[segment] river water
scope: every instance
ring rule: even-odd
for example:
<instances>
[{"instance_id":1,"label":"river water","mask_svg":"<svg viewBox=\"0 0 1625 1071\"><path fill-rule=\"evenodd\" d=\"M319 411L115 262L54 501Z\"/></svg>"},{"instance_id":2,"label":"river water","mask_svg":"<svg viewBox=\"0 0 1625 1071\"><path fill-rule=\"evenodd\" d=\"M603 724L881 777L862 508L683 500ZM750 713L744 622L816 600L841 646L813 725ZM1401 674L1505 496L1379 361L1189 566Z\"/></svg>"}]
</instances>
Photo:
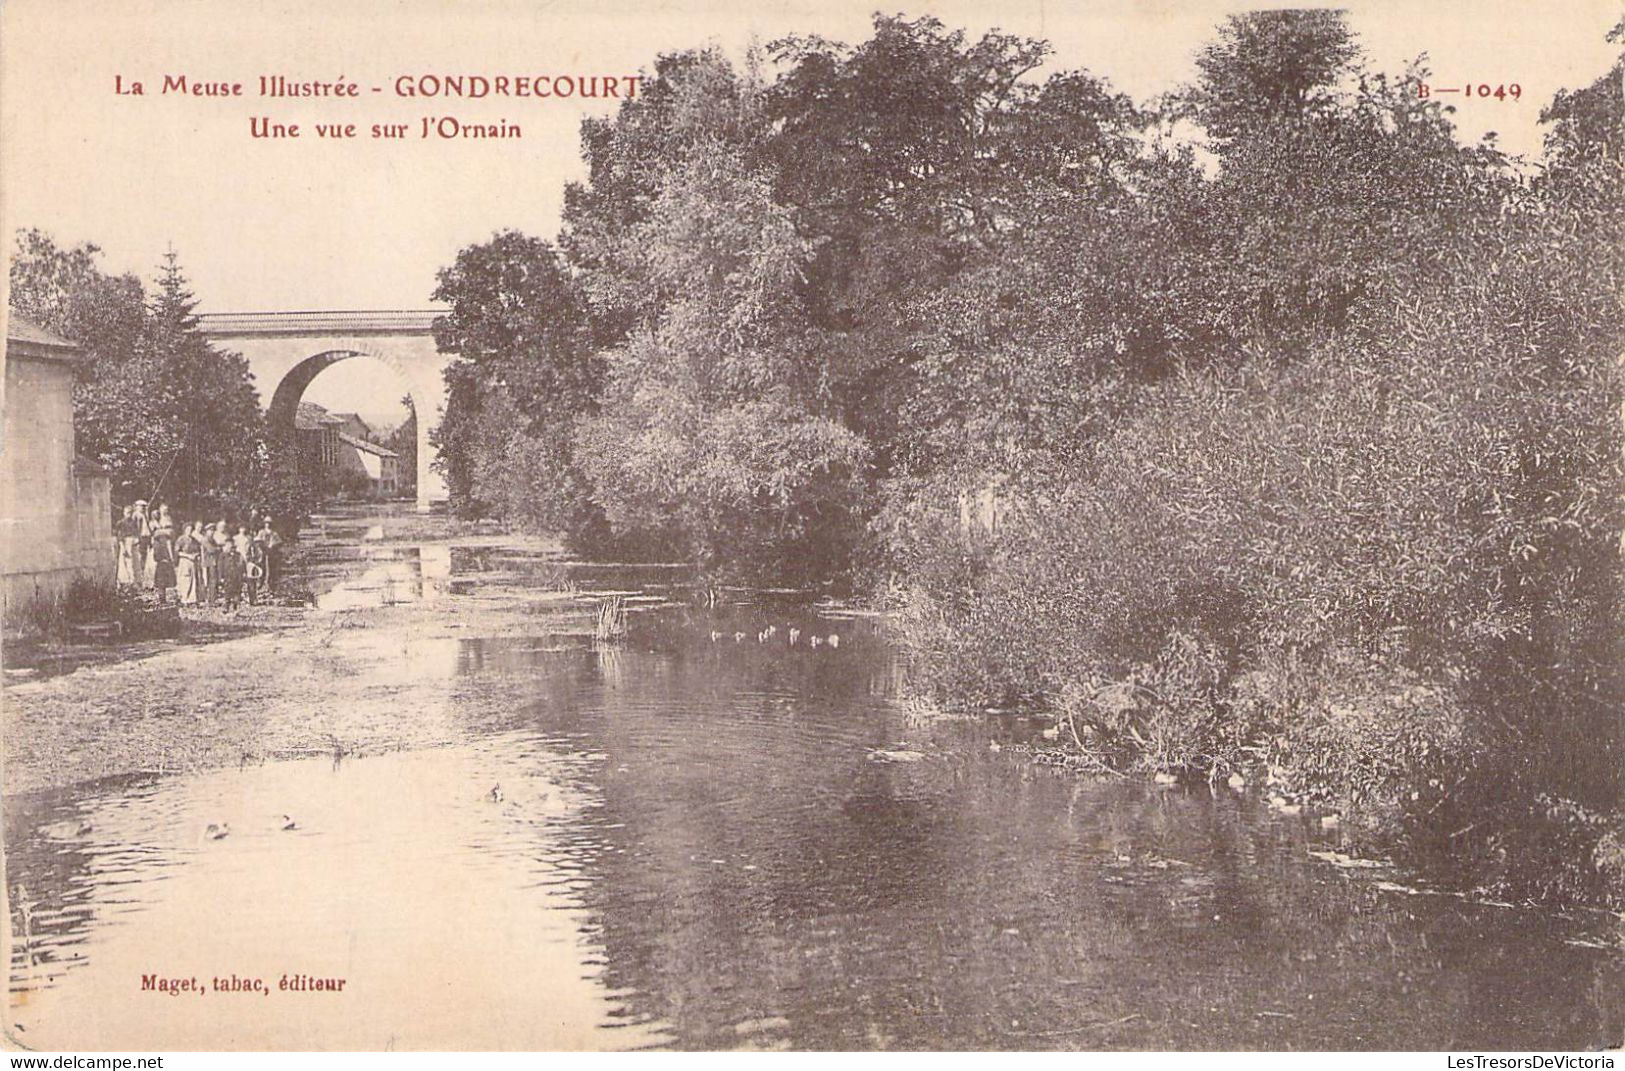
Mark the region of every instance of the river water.
<instances>
[{"instance_id":1,"label":"river water","mask_svg":"<svg viewBox=\"0 0 1625 1071\"><path fill-rule=\"evenodd\" d=\"M13 912L10 1030L23 1045L128 1048L1092 1048L1589 1049L1625 1041L1625 963L1618 919L1499 905L1421 891L1404 874L1336 857L1337 844L1246 794L1095 781L1031 765L1016 753L1039 727L1006 717L950 719L920 715L899 698L904 666L879 623L783 598L742 600L710 612L661 603L671 576L580 568L485 547L344 546L311 557L320 613L360 604L472 597L505 588L630 585L649 592L625 642L606 647L539 614L532 634L459 637L413 647L414 672L520 681L526 701L472 720L487 728L450 746L362 757L314 756L188 776L143 775L7 799L5 833ZM142 978L198 979L207 991L142 991Z\"/></svg>"}]
</instances>

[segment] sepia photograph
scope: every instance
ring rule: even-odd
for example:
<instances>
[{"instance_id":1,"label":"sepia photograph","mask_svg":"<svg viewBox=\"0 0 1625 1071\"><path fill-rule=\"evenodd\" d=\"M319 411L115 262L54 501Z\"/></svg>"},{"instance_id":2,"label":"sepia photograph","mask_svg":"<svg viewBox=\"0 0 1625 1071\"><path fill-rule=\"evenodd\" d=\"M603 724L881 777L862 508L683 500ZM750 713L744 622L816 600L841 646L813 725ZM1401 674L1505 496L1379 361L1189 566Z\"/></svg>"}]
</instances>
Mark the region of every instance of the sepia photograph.
<instances>
[{"instance_id":1,"label":"sepia photograph","mask_svg":"<svg viewBox=\"0 0 1625 1071\"><path fill-rule=\"evenodd\" d=\"M1519 1067L1612 1068L1625 1035L1625 20L1619 0L1445 5L1384 0L1286 8L1237 0L826 0L356 0L6 0L0 7L0 228L9 253L0 424L0 839L10 967L2 1033L13 1069L30 1053L165 1053L847 1052L1336 1053L1549 1054Z\"/></svg>"}]
</instances>

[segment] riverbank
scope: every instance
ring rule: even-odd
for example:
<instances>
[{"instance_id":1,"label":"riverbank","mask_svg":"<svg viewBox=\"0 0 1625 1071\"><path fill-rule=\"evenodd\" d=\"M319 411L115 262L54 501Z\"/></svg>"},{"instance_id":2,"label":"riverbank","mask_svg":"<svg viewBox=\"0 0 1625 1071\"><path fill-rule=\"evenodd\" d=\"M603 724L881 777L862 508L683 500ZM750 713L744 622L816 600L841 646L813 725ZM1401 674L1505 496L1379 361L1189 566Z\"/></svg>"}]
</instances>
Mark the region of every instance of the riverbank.
<instances>
[{"instance_id":1,"label":"riverbank","mask_svg":"<svg viewBox=\"0 0 1625 1071\"><path fill-rule=\"evenodd\" d=\"M523 682L501 674L460 675L448 669L463 637L497 640L541 633L555 644L585 646L593 636L595 600L568 592L479 593L393 605L335 609L272 607L201 622L208 640L103 647L103 661L62 674L6 681L3 725L8 795L138 772L184 773L247 762L310 754L360 754L444 744L481 730L481 712L503 717ZM233 639L222 628L241 630Z\"/></svg>"},{"instance_id":2,"label":"riverbank","mask_svg":"<svg viewBox=\"0 0 1625 1071\"><path fill-rule=\"evenodd\" d=\"M299 605L260 605L232 611L189 608L183 613L172 606L167 610L175 619L167 628L146 630L132 630L132 634L82 635L73 631L59 637L33 636L6 639L2 652L6 685L51 678L89 668L152 657L174 649L209 644L242 638L254 633L295 626L304 619L306 607Z\"/></svg>"},{"instance_id":3,"label":"riverbank","mask_svg":"<svg viewBox=\"0 0 1625 1071\"><path fill-rule=\"evenodd\" d=\"M460 636L512 637L544 629L578 643L591 636L592 606L564 592L544 590L482 591L447 599L450 577L426 581L419 566L408 583L387 575L380 586L368 572L422 551L476 541L483 552L543 554L555 549L549 541L503 535L489 526L457 526L440 516L338 514L320 516L289 555L290 598L235 610L186 608L171 634L151 638L7 642L5 649L4 732L6 793L13 795L137 773L176 774L313 753L351 755L444 744L478 727L465 712L498 709L505 694L502 677L467 678L444 672ZM400 542L430 538L403 550Z\"/></svg>"},{"instance_id":4,"label":"riverbank","mask_svg":"<svg viewBox=\"0 0 1625 1071\"><path fill-rule=\"evenodd\" d=\"M160 640L43 646L21 667L8 649L4 720L8 793L27 793L138 773L175 774L308 755L352 756L455 743L501 723L529 683L517 674L460 670L471 649L521 642L536 650L588 649L604 599L617 598L637 610L691 601L677 565L619 566L564 561L550 541L453 528L442 518L337 516L320 517L293 560L295 583L316 582L305 602L234 610L186 611L181 635ZM1285 818L1333 835L1337 851L1394 859L1453 886L1496 897L1572 902L1592 871L1616 865L1606 853L1617 840L1601 818L1552 800L1541 815L1514 813L1511 794L1499 810L1456 819L1442 848L1417 835L1419 828L1383 824L1393 813L1415 814L1449 796L1441 781L1428 799L1398 800L1371 792L1354 806L1334 791L1344 770L1316 768L1302 756L1335 755L1349 768L1372 757L1337 739L1317 739L1318 752L1289 753L1292 736L1231 741L1235 763L1193 772L1122 747L1148 730L1147 717L1185 716L1106 686L1071 696L1072 708L1033 707L1021 733L1001 734L1011 757L1080 775L1201 786L1258 799ZM729 622L709 617L688 623L694 642L768 649L788 643L786 628L764 645L769 618ZM776 602L805 609L806 593L738 593L737 614L760 614ZM1412 684L1398 714L1419 710L1429 693ZM1125 731L1103 736L1101 714L1114 709ZM1443 864L1497 837L1455 870ZM1164 749L1179 742L1166 721L1157 730ZM933 679L916 660L913 685Z\"/></svg>"},{"instance_id":5,"label":"riverbank","mask_svg":"<svg viewBox=\"0 0 1625 1071\"><path fill-rule=\"evenodd\" d=\"M1269 808L1256 792L1075 776L1034 762L1044 723L1015 713L945 717L907 701L907 661L888 626L798 597L742 594L713 607L683 603L674 585L613 645L593 641L591 611L612 580L592 566L573 567L575 591L557 585L552 562L494 550L455 556L451 591L422 597L399 577L422 567L425 547L367 549L293 626L8 688L6 736L38 741L7 776L7 879L30 910L29 958L13 967L15 1035L39 1047L253 1037L323 1047L444 1047L475 1030L488 1044L745 1048L1331 1048L1568 1049L1618 1044L1621 964L1614 919L1520 908L1431 891L1403 869L1348 857L1337 835ZM129 1001L131 962L173 975L272 977L293 970L351 980L319 1013L289 1015ZM487 1018L415 1009L406 962L428 963ZM72 1008L125 1009L87 1025ZM333 609L366 596L396 604Z\"/></svg>"},{"instance_id":6,"label":"riverbank","mask_svg":"<svg viewBox=\"0 0 1625 1071\"><path fill-rule=\"evenodd\" d=\"M915 654L913 682L927 702L952 710L1017 710L1045 725L1040 761L1079 772L1167 784L1237 787L1258 795L1278 812L1338 830L1351 852L1395 861L1441 885L1500 900L1625 910L1625 811L1621 810L1621 768L1612 763L1620 737L1620 711L1589 694L1590 703L1562 706L1542 681L1485 657L1477 667L1416 670L1371 649L1224 643L1211 632L1159 631L1153 615L1126 618L1121 632L1081 627L1093 612L1059 574L1047 577L1048 590L1001 562L971 582L958 576L936 593L915 592L900 610L901 636ZM1103 637L1127 636L1153 652L1146 658L1095 645Z\"/></svg>"}]
</instances>

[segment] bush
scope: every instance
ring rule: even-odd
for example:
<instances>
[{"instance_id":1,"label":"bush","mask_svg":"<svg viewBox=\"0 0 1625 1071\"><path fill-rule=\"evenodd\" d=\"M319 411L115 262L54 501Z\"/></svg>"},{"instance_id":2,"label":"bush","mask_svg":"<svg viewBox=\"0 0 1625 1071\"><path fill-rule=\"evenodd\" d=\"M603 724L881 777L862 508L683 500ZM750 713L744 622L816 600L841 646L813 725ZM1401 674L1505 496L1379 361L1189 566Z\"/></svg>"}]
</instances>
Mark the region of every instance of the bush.
<instances>
[{"instance_id":1,"label":"bush","mask_svg":"<svg viewBox=\"0 0 1625 1071\"><path fill-rule=\"evenodd\" d=\"M1530 830L1573 829L1559 840L1591 859L1604 835L1584 824L1557 823L1537 800L1545 793L1606 814L1620 806L1621 735L1616 541L1622 526L1619 340L1618 264L1556 212L1499 226L1496 269L1468 271L1427 298L1393 302L1381 339L1350 331L1295 363L1249 362L1237 372L1185 371L1140 390L1136 404L1067 480L1018 492L999 535L967 540L940 486L918 485L883 516L880 530L907 581L899 586L908 630L943 701L968 705L1034 702L1077 729L1077 742L1121 769L1215 774L1249 760L1268 759L1287 791L1350 814L1395 843L1432 843L1437 858L1500 860L1516 836L1530 868L1480 866L1477 876L1515 886L1553 858ZM1593 876L1542 887L1548 892L1597 885ZM1493 813L1479 833L1448 837Z\"/></svg>"},{"instance_id":2,"label":"bush","mask_svg":"<svg viewBox=\"0 0 1625 1071\"><path fill-rule=\"evenodd\" d=\"M20 638L60 637L64 632L66 621L66 602L60 594L36 591L11 614L6 622L7 629Z\"/></svg>"},{"instance_id":3,"label":"bush","mask_svg":"<svg viewBox=\"0 0 1625 1071\"><path fill-rule=\"evenodd\" d=\"M36 592L7 623L20 637L59 640L67 638L73 625L114 622L120 625L120 635L131 636L166 631L148 627L150 615L142 595L134 589L120 587L113 582L80 577L73 579L65 590L58 592Z\"/></svg>"}]
</instances>

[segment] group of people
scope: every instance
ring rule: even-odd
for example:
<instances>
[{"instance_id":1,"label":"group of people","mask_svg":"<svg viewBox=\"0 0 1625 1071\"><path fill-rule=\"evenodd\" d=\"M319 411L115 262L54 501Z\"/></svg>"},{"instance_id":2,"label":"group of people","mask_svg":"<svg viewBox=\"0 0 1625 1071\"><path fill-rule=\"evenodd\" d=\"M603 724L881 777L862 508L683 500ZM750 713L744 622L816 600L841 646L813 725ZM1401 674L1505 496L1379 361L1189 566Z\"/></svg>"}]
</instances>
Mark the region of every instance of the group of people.
<instances>
[{"instance_id":1,"label":"group of people","mask_svg":"<svg viewBox=\"0 0 1625 1071\"><path fill-rule=\"evenodd\" d=\"M253 516L249 524L232 526L222 517L212 524L201 520L177 525L166 503L149 504L140 500L125 508L114 529L117 552L117 577L119 584L154 590L161 606L172 590L181 605L236 609L246 600L251 606L270 593L279 577L281 537L274 529L271 516Z\"/></svg>"}]
</instances>

